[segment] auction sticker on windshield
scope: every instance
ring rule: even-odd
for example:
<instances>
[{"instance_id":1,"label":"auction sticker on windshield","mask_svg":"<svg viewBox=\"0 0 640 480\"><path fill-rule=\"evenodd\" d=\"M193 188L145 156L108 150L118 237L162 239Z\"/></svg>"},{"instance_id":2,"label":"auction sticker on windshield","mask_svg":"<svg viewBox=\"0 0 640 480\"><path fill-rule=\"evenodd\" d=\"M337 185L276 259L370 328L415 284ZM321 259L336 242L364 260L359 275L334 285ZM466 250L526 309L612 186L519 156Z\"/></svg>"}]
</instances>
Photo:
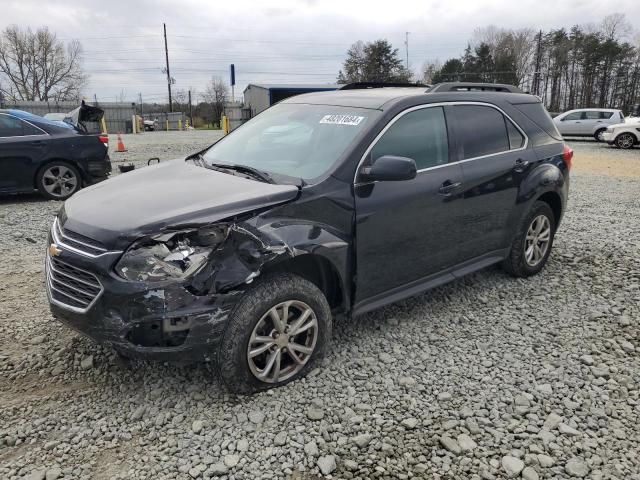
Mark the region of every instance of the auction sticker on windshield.
<instances>
[{"instance_id":1,"label":"auction sticker on windshield","mask_svg":"<svg viewBox=\"0 0 640 480\"><path fill-rule=\"evenodd\" d=\"M346 115L341 115L335 114L333 115L326 115L321 119L319 123L324 124L333 124L348 125L357 126L366 118L362 116Z\"/></svg>"}]
</instances>

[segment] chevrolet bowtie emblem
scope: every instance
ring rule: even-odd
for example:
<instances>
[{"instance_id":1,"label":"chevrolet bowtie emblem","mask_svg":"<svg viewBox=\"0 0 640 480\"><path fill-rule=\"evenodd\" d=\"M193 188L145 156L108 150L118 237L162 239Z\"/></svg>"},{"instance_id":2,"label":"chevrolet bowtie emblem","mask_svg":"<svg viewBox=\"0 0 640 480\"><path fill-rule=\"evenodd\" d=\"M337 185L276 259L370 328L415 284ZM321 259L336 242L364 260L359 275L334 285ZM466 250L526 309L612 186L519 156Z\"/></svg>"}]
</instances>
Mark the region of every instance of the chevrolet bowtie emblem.
<instances>
[{"instance_id":1,"label":"chevrolet bowtie emblem","mask_svg":"<svg viewBox=\"0 0 640 480\"><path fill-rule=\"evenodd\" d=\"M54 243L52 243L49 248L49 252L50 256L59 256L62 252L62 250Z\"/></svg>"}]
</instances>

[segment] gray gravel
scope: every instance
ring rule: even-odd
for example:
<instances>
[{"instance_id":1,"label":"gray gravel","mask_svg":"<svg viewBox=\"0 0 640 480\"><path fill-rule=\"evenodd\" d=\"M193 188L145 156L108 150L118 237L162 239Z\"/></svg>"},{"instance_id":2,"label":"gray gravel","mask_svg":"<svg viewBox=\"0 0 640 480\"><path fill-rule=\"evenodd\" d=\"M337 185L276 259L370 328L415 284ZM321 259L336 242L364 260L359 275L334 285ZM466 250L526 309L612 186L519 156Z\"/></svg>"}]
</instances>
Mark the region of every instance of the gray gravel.
<instances>
[{"instance_id":1,"label":"gray gravel","mask_svg":"<svg viewBox=\"0 0 640 480\"><path fill-rule=\"evenodd\" d=\"M44 293L42 261L46 230L59 205L30 196L0 199L0 358L0 478L74 479L313 478L543 478L640 479L640 357L640 182L576 174L572 180L571 202L547 269L534 279L514 280L494 267L417 297L336 326L332 346L324 365L299 382L248 398L225 394L208 365L184 365L135 362L129 369L119 363L113 352L75 334L50 318ZM192 151L197 139L205 143L205 132L174 133L193 137L165 149L165 159ZM165 134L154 133L144 137L161 140Z\"/></svg>"}]
</instances>

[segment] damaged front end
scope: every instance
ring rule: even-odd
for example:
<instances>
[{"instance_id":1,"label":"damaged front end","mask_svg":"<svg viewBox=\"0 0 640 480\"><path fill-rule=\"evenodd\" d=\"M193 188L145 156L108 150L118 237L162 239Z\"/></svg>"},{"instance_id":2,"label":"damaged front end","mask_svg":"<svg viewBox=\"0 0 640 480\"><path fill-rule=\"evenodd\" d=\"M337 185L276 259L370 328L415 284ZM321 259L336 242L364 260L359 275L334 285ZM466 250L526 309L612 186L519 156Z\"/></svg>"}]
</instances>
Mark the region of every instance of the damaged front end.
<instances>
[{"instance_id":1,"label":"damaged front end","mask_svg":"<svg viewBox=\"0 0 640 480\"><path fill-rule=\"evenodd\" d=\"M262 232L247 222L234 221L194 227L166 228L162 233L142 237L124 252L109 252L92 260L64 248L64 243L59 244L61 255L47 261L47 281L51 308L55 316L98 341L111 343L124 355L164 360L179 354L180 359L209 360L226 327L227 319L245 286L253 281L268 263L293 256L292 252L283 241ZM86 312L70 307L71 300L64 295L80 296L82 278L74 275L74 268L93 276L103 289ZM52 235L52 243L59 239Z\"/></svg>"}]
</instances>

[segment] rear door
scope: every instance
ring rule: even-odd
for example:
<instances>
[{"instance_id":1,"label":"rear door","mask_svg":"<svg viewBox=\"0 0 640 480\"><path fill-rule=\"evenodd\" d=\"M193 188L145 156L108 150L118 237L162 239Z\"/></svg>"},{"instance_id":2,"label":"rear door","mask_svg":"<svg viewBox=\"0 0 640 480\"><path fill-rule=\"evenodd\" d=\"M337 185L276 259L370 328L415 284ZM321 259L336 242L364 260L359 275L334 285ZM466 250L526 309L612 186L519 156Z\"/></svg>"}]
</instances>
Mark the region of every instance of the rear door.
<instances>
[{"instance_id":1,"label":"rear door","mask_svg":"<svg viewBox=\"0 0 640 480\"><path fill-rule=\"evenodd\" d=\"M461 254L467 260L495 252L506 247L511 230L510 225L510 217L515 207L520 182L524 179L535 160L533 150L527 147L527 139L523 131L497 107L487 104L457 104L449 108L453 111L455 120L453 124L458 148L458 158L462 167L464 182L463 201L464 215L461 220L464 227L464 240L459 243Z\"/></svg>"},{"instance_id":2,"label":"rear door","mask_svg":"<svg viewBox=\"0 0 640 480\"><path fill-rule=\"evenodd\" d=\"M391 121L378 139L371 146L361 167L384 155L393 155L412 158L416 163L418 173L414 179L403 181L359 182L357 175L354 188L356 212L356 260L357 264L356 305L368 299L373 302L378 295L395 293L413 283L418 284L426 277L457 263L460 222L463 213L460 194L462 187L462 172L459 164L450 162L451 149L449 142L444 108L440 106L422 106L402 113Z\"/></svg>"},{"instance_id":3,"label":"rear door","mask_svg":"<svg viewBox=\"0 0 640 480\"><path fill-rule=\"evenodd\" d=\"M48 146L48 136L45 132L29 123L9 114L0 113L0 191L15 191L30 190L34 188L34 177L40 163L46 154Z\"/></svg>"}]
</instances>

